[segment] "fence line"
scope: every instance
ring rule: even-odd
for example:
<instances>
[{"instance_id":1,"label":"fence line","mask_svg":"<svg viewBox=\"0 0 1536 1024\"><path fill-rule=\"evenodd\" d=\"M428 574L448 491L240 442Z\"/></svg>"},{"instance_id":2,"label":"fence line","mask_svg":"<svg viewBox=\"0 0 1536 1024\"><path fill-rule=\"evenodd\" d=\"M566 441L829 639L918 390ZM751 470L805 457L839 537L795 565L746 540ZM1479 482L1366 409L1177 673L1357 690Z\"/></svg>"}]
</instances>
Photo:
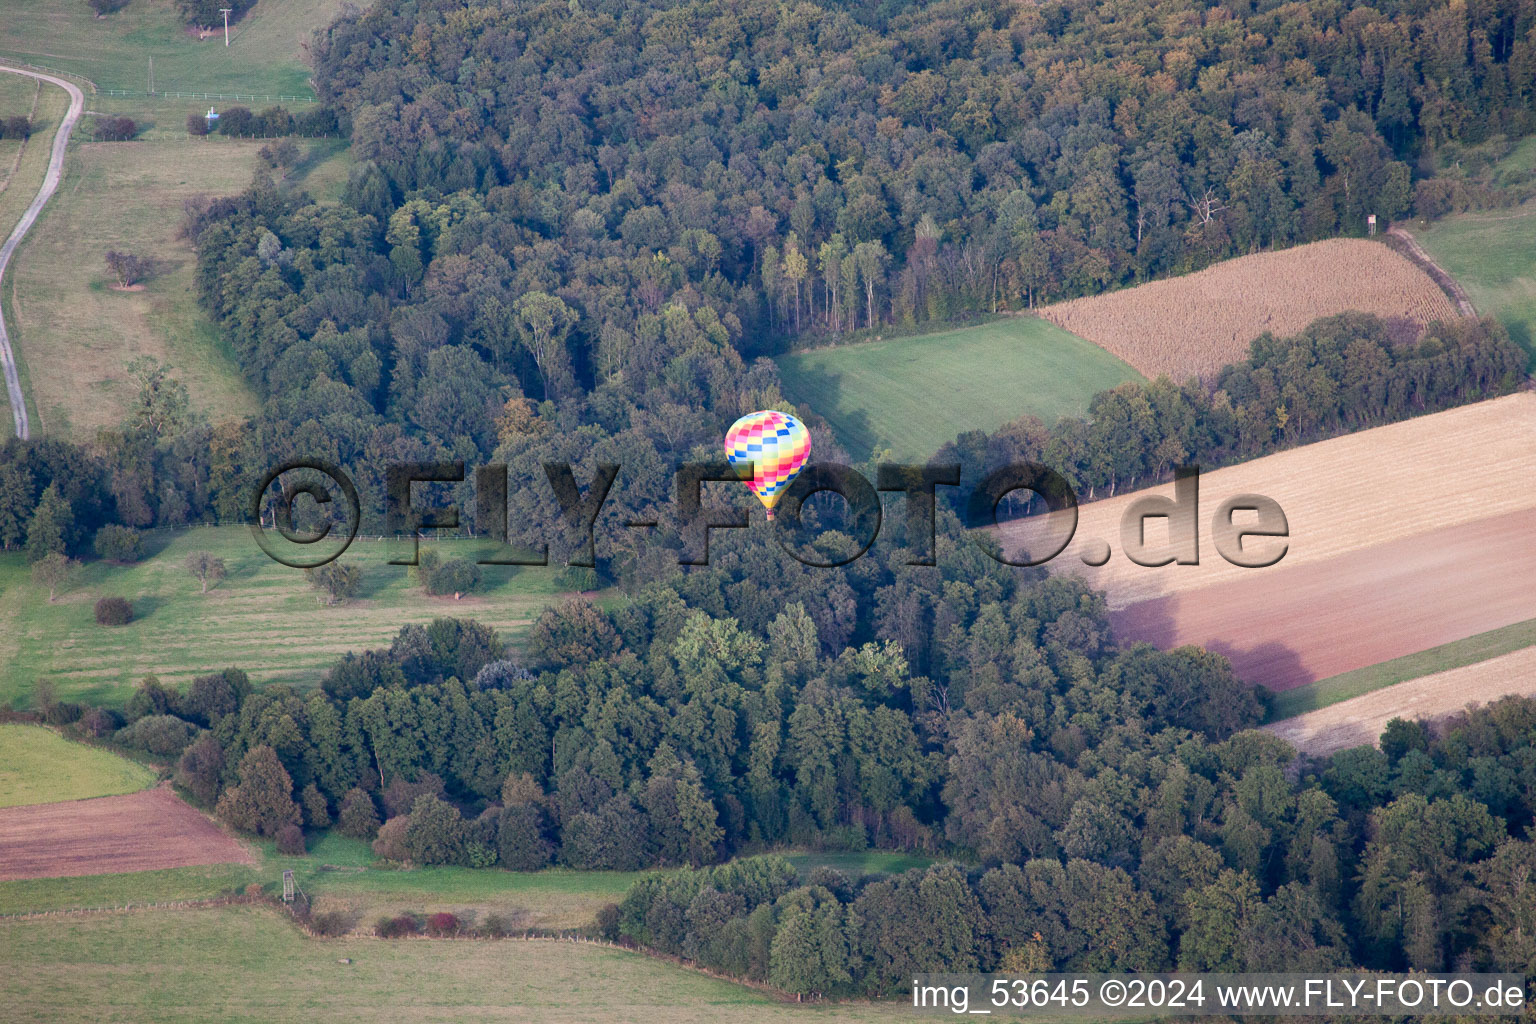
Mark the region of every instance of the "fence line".
<instances>
[{"instance_id":1,"label":"fence line","mask_svg":"<svg viewBox=\"0 0 1536 1024\"><path fill-rule=\"evenodd\" d=\"M279 94L261 94L217 93L190 91L171 91L161 90L154 93L148 93L132 90L109 89L100 91L105 95L115 97L134 97L138 96L185 99L245 101L252 102L271 102L275 100L280 102L317 103L317 97Z\"/></svg>"},{"instance_id":2,"label":"fence line","mask_svg":"<svg viewBox=\"0 0 1536 1024\"><path fill-rule=\"evenodd\" d=\"M95 907L64 908L55 910L0 913L0 920L20 920L79 915L115 913L136 910L206 908L264 902L258 898L242 895L196 900L133 902L124 904Z\"/></svg>"},{"instance_id":3,"label":"fence line","mask_svg":"<svg viewBox=\"0 0 1536 1024\"><path fill-rule=\"evenodd\" d=\"M94 94L100 91L95 83L85 76L48 66L16 61L0 58L0 63L6 64L10 66L28 69L75 80L86 84Z\"/></svg>"}]
</instances>

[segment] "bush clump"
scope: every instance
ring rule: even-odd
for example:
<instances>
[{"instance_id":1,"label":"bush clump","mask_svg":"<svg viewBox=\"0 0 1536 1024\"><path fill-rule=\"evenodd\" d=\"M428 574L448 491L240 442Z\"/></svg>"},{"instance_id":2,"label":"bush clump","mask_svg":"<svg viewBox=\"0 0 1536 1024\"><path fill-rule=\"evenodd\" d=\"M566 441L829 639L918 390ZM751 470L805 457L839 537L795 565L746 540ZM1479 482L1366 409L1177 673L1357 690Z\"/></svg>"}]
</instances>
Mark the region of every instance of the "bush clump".
<instances>
[{"instance_id":1,"label":"bush clump","mask_svg":"<svg viewBox=\"0 0 1536 1024\"><path fill-rule=\"evenodd\" d=\"M94 738L101 738L115 731L120 726L120 721L115 713L105 709L93 707L86 711L80 720L80 728L85 734Z\"/></svg>"},{"instance_id":2,"label":"bush clump","mask_svg":"<svg viewBox=\"0 0 1536 1024\"><path fill-rule=\"evenodd\" d=\"M97 624L105 626L121 626L130 623L133 617L133 610L131 602L124 598L112 596L99 599L95 606L95 617Z\"/></svg>"},{"instance_id":3,"label":"bush clump","mask_svg":"<svg viewBox=\"0 0 1536 1024\"><path fill-rule=\"evenodd\" d=\"M344 910L330 910L317 913L312 915L309 921L309 927L312 933L320 937L332 938L344 935L349 931L352 925L352 917Z\"/></svg>"},{"instance_id":4,"label":"bush clump","mask_svg":"<svg viewBox=\"0 0 1536 1024\"><path fill-rule=\"evenodd\" d=\"M105 142L126 141L131 140L138 133L138 125L133 119L125 116L112 116L104 115L95 117L94 130L96 140Z\"/></svg>"},{"instance_id":5,"label":"bush clump","mask_svg":"<svg viewBox=\"0 0 1536 1024\"><path fill-rule=\"evenodd\" d=\"M194 725L172 715L154 714L140 718L125 728L118 730L113 739L118 743L161 756L179 756L190 743L198 731Z\"/></svg>"},{"instance_id":6,"label":"bush clump","mask_svg":"<svg viewBox=\"0 0 1536 1024\"><path fill-rule=\"evenodd\" d=\"M276 837L276 846L278 853L289 856L302 856L305 852L305 843L302 831L296 824L289 824L279 830Z\"/></svg>"},{"instance_id":7,"label":"bush clump","mask_svg":"<svg viewBox=\"0 0 1536 1024\"><path fill-rule=\"evenodd\" d=\"M389 939L413 936L420 934L421 928L416 918L409 914L392 917L383 917L375 924L375 931L379 938Z\"/></svg>"},{"instance_id":8,"label":"bush clump","mask_svg":"<svg viewBox=\"0 0 1536 1024\"><path fill-rule=\"evenodd\" d=\"M94 549L97 555L107 561L119 564L125 564L137 562L143 557L142 538L137 530L116 524L107 524L98 531L94 539Z\"/></svg>"},{"instance_id":9,"label":"bush clump","mask_svg":"<svg viewBox=\"0 0 1536 1024\"><path fill-rule=\"evenodd\" d=\"M429 915L426 925L427 934L436 937L445 937L457 934L460 928L460 920L451 912L440 912Z\"/></svg>"}]
</instances>

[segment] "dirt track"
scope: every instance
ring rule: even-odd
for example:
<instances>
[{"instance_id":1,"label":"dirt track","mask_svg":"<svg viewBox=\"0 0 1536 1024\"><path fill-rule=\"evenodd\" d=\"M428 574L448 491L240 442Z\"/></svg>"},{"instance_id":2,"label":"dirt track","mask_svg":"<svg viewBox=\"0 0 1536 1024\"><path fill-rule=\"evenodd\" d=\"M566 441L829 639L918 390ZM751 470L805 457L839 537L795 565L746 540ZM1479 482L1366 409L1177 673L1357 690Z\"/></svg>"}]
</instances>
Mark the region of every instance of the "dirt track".
<instances>
[{"instance_id":1,"label":"dirt track","mask_svg":"<svg viewBox=\"0 0 1536 1024\"><path fill-rule=\"evenodd\" d=\"M128 795L0 809L0 880L104 874L218 863L253 863L247 851L200 813L177 797L169 788L162 787Z\"/></svg>"},{"instance_id":2,"label":"dirt track","mask_svg":"<svg viewBox=\"0 0 1536 1024\"><path fill-rule=\"evenodd\" d=\"M1389 720L1396 717L1439 720L1472 703L1488 703L1508 694L1536 695L1536 647L1531 647L1475 664L1412 680L1264 727L1307 753L1321 756L1346 748L1376 742Z\"/></svg>"},{"instance_id":3,"label":"dirt track","mask_svg":"<svg viewBox=\"0 0 1536 1024\"><path fill-rule=\"evenodd\" d=\"M1365 548L1324 561L1302 564L1136 604L1111 615L1117 634L1125 639L1144 640L1163 648L1196 643L1229 657L1239 678L1279 691L1536 617L1536 511L1535 507Z\"/></svg>"},{"instance_id":4,"label":"dirt track","mask_svg":"<svg viewBox=\"0 0 1536 1024\"><path fill-rule=\"evenodd\" d=\"M0 283L14 253L59 185L69 137L84 108L84 99L81 90L72 83L52 75L0 65L0 72L21 75L64 88L70 97L69 107L54 137L50 159L41 188L5 242L0 248ZM0 316L0 366L3 370L14 420L16 436L24 440L29 437L29 425L24 396L20 386L16 363L2 314Z\"/></svg>"}]
</instances>

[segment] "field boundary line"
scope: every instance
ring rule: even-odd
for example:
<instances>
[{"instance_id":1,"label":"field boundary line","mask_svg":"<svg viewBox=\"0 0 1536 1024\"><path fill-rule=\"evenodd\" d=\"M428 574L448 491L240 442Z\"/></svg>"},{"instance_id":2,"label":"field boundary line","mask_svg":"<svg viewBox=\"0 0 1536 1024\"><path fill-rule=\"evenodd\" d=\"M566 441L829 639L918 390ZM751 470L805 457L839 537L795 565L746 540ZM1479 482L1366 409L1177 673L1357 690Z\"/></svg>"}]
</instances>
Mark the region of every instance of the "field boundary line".
<instances>
[{"instance_id":1,"label":"field boundary line","mask_svg":"<svg viewBox=\"0 0 1536 1024\"><path fill-rule=\"evenodd\" d=\"M185 909L208 909L226 906L265 903L265 899L243 895L235 895L196 900L134 902L96 907L78 907L49 910L0 913L0 920L27 920L66 916L80 916L119 913L142 910Z\"/></svg>"},{"instance_id":2,"label":"field boundary line","mask_svg":"<svg viewBox=\"0 0 1536 1024\"><path fill-rule=\"evenodd\" d=\"M1393 224L1386 233L1390 245L1393 240L1400 242L1401 246L1393 246L1418 265L1452 298L1463 317L1474 318L1478 315L1466 292L1451 274L1434 261L1418 241L1403 228Z\"/></svg>"}]
</instances>

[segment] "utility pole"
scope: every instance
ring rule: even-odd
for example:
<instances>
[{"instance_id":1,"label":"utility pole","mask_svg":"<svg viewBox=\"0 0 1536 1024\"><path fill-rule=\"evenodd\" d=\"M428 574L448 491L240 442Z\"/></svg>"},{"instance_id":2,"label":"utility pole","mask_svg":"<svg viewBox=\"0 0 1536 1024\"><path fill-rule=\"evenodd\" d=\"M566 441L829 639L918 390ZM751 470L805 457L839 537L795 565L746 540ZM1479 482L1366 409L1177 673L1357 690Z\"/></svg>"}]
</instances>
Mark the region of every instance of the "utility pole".
<instances>
[{"instance_id":1,"label":"utility pole","mask_svg":"<svg viewBox=\"0 0 1536 1024\"><path fill-rule=\"evenodd\" d=\"M154 85L153 60L152 56L148 58L148 95L153 96L155 89Z\"/></svg>"},{"instance_id":2,"label":"utility pole","mask_svg":"<svg viewBox=\"0 0 1536 1024\"><path fill-rule=\"evenodd\" d=\"M224 17L224 38L226 47L229 47L229 16L233 9L225 9L220 9Z\"/></svg>"}]
</instances>

